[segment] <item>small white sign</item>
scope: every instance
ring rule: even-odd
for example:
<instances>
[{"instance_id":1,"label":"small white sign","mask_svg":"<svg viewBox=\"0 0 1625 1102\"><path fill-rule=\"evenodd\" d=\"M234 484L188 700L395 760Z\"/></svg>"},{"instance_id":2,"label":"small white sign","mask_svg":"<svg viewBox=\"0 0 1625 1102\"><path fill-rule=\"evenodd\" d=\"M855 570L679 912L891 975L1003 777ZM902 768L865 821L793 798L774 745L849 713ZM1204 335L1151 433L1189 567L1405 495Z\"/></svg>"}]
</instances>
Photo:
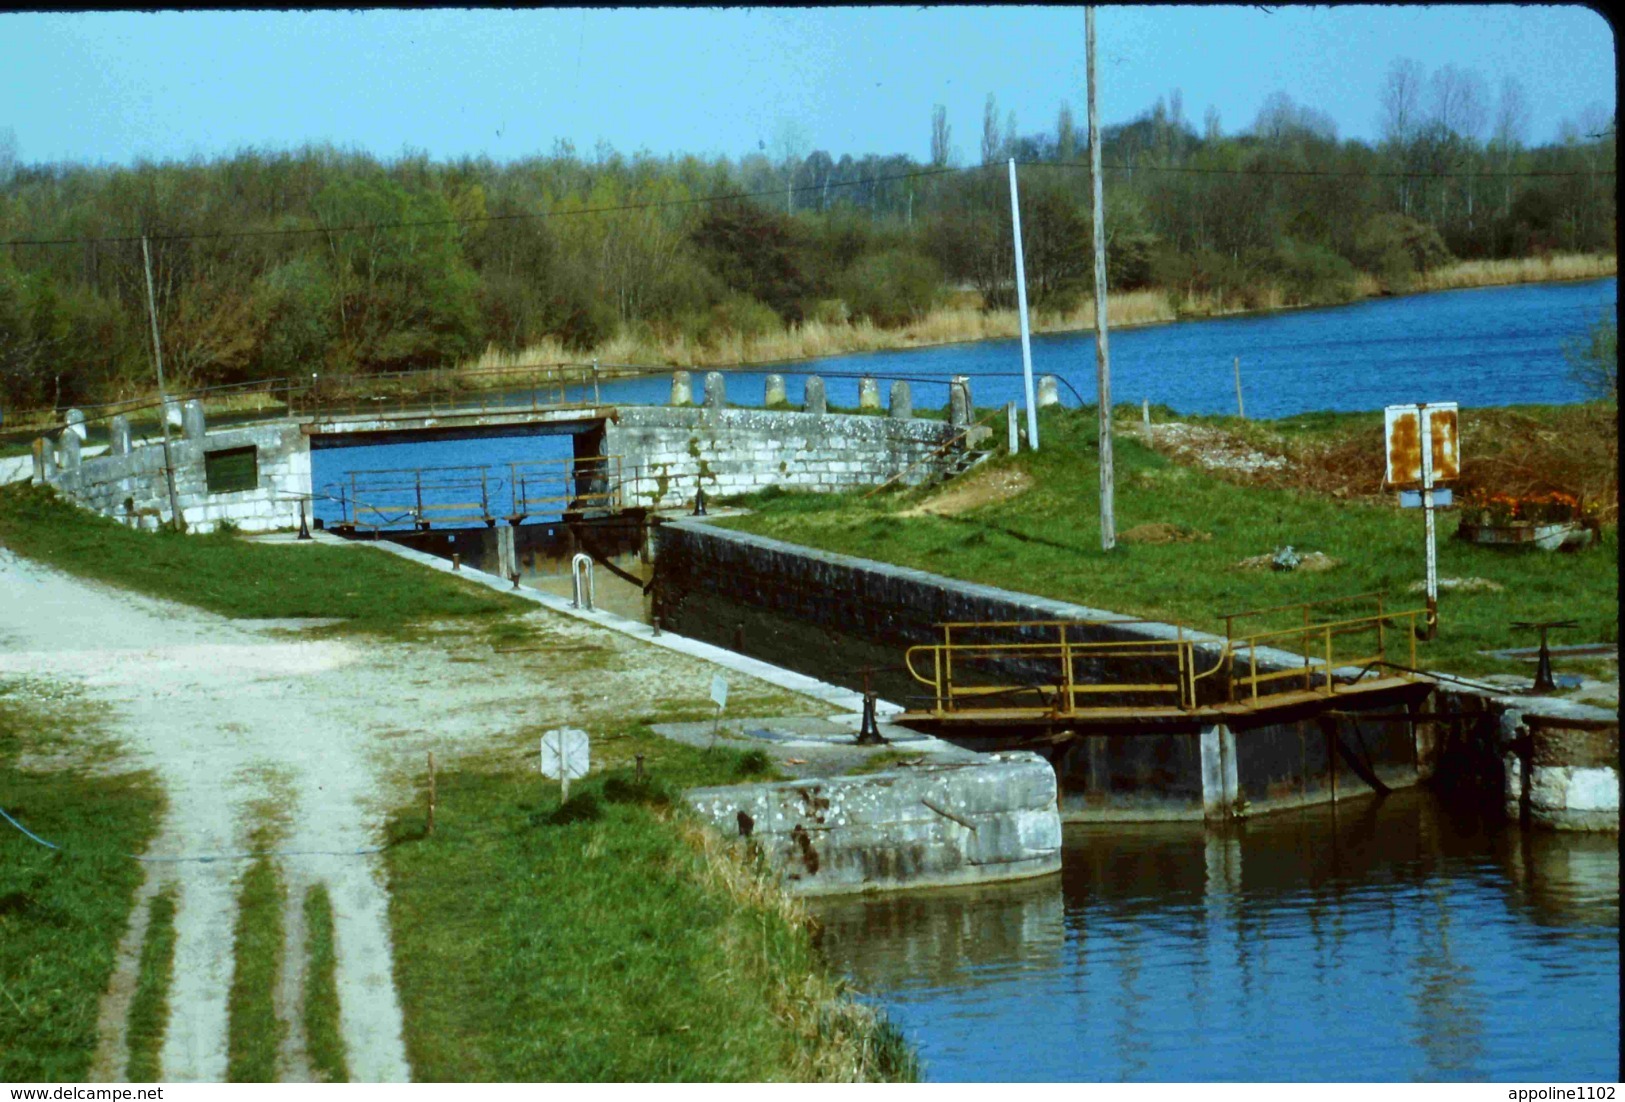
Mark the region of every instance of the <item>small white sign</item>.
<instances>
[{"instance_id":1,"label":"small white sign","mask_svg":"<svg viewBox=\"0 0 1625 1102\"><path fill-rule=\"evenodd\" d=\"M1423 503L1423 496L1421 491L1407 490L1401 490L1399 496L1401 508L1420 508ZM1439 508L1447 508L1453 506L1453 494L1451 488L1439 488L1434 490L1434 507Z\"/></svg>"},{"instance_id":2,"label":"small white sign","mask_svg":"<svg viewBox=\"0 0 1625 1102\"><path fill-rule=\"evenodd\" d=\"M719 674L714 674L711 683L710 697L720 710L726 707L728 688L727 681Z\"/></svg>"},{"instance_id":3,"label":"small white sign","mask_svg":"<svg viewBox=\"0 0 1625 1102\"><path fill-rule=\"evenodd\" d=\"M547 778L565 781L580 779L586 776L589 770L589 736L584 730L571 728L548 730L541 738L541 771Z\"/></svg>"}]
</instances>

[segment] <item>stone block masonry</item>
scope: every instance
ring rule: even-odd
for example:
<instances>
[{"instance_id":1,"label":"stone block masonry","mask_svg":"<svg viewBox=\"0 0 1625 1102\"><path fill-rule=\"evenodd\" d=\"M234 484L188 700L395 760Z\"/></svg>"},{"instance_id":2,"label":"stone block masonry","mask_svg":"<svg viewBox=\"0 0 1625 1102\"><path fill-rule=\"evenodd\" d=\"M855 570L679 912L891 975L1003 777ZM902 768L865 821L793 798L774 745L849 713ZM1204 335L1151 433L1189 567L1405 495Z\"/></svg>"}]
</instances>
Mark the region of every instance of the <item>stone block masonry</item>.
<instances>
[{"instance_id":1,"label":"stone block masonry","mask_svg":"<svg viewBox=\"0 0 1625 1102\"><path fill-rule=\"evenodd\" d=\"M730 836L741 836L757 846L795 894L814 895L969 884L1045 875L1061 870L1061 831L1054 771L1040 757L1024 751L992 755L985 762L921 767L869 775L690 790L685 796L702 817Z\"/></svg>"},{"instance_id":2,"label":"stone block masonry","mask_svg":"<svg viewBox=\"0 0 1625 1102\"><path fill-rule=\"evenodd\" d=\"M228 521L247 533L292 528L299 524L299 499L311 494L310 442L297 423L281 422L205 434L201 406L185 410L186 426L171 442L176 494L188 531L207 533ZM156 528L170 513L163 444L156 442L131 447L127 423L113 427L114 448L96 458L80 458L77 438L68 433L55 445L53 462L42 464L34 480L46 482L88 509L145 528ZM233 481L230 489L210 488L210 456L233 452L239 480L252 471L252 486ZM43 440L43 452L53 452L52 442Z\"/></svg>"},{"instance_id":3,"label":"stone block masonry","mask_svg":"<svg viewBox=\"0 0 1625 1102\"><path fill-rule=\"evenodd\" d=\"M951 429L941 421L751 409L650 407L621 407L605 429L604 453L621 456L622 477L635 480L629 487L626 504L675 509L690 501L701 484L708 496L730 496L776 487L821 492L839 492L872 486L898 475L911 486L936 475L946 461L934 455L951 437Z\"/></svg>"}]
</instances>

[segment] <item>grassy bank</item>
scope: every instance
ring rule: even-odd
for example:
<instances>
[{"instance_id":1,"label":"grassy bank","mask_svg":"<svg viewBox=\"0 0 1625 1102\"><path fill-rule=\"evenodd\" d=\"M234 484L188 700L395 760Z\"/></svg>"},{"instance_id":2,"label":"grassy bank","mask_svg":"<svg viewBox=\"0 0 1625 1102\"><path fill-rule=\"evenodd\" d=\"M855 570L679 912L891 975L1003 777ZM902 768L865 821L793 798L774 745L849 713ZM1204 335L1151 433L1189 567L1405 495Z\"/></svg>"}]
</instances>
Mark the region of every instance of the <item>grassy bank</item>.
<instances>
[{"instance_id":1,"label":"grassy bank","mask_svg":"<svg viewBox=\"0 0 1625 1102\"><path fill-rule=\"evenodd\" d=\"M509 597L390 556L348 547L257 544L223 534L192 536L137 531L64 502L48 488L21 484L0 489L0 546L74 574L236 618L327 617L344 619L352 629L390 633L403 631L415 620L431 617L497 617L523 607Z\"/></svg>"},{"instance_id":2,"label":"grassy bank","mask_svg":"<svg viewBox=\"0 0 1625 1102\"><path fill-rule=\"evenodd\" d=\"M596 361L604 363L699 368L782 361L795 361L851 353L902 349L1019 336L1019 316L1014 309L982 310L972 294L935 308L917 321L898 327L879 327L868 321L834 322L814 320L749 334L733 333L707 343L697 343L680 334L663 337L652 329L624 330L586 352L570 349L555 341L543 342L516 353L488 352L463 367L480 372L526 364ZM1416 276L1410 290L1416 292L1548 281L1604 278L1618 273L1614 255L1551 255L1540 258L1455 263ZM1123 327L1319 304L1296 302L1277 286L1257 288L1253 309L1209 296L1156 288L1116 293L1108 298L1108 326ZM1068 311L1034 311L1031 321L1033 332L1046 333L1093 330L1094 299L1086 298ZM1376 297L1386 292L1374 277L1362 275L1354 286L1355 298Z\"/></svg>"},{"instance_id":3,"label":"grassy bank","mask_svg":"<svg viewBox=\"0 0 1625 1102\"><path fill-rule=\"evenodd\" d=\"M561 808L556 785L521 767L453 770L439 775L435 834L425 837L421 807L404 808L390 823L394 845L386 852L397 980L413 1077L431 1081L717 1081L905 1079L915 1076L912 1058L897 1032L847 997L814 955L803 910L679 808L675 794L685 787L766 777L766 757L675 745L637 726L594 741L594 772ZM649 779L639 784L632 765L641 753Z\"/></svg>"},{"instance_id":4,"label":"grassy bank","mask_svg":"<svg viewBox=\"0 0 1625 1102\"><path fill-rule=\"evenodd\" d=\"M176 937L175 924L176 905L174 888L169 888L154 896L149 907L148 923L139 959L136 987L129 1006L126 1031L128 1057L125 1076L132 1082L155 1082L161 1077L161 1053L169 1019L169 993L172 980Z\"/></svg>"},{"instance_id":5,"label":"grassy bank","mask_svg":"<svg viewBox=\"0 0 1625 1102\"><path fill-rule=\"evenodd\" d=\"M107 986L142 876L141 866L125 855L143 852L159 826L163 811L162 793L150 773L117 772L117 752L99 737L100 714L59 686L32 680L0 680L0 806L37 834L62 848L47 850L0 820L0 1082L85 1081L96 1050L99 1001Z\"/></svg>"},{"instance_id":6,"label":"grassy bank","mask_svg":"<svg viewBox=\"0 0 1625 1102\"><path fill-rule=\"evenodd\" d=\"M1245 483L1159 453L1128 431L1115 437L1117 549L1100 550L1095 411L1050 409L1043 414L1041 451L1001 457L972 478L985 480L986 494L970 493L938 515L919 512L925 492L865 497L765 493L740 501L760 511L720 523L773 537L1104 609L1223 632L1222 613L1386 590L1388 609L1422 607L1423 597L1409 590L1424 575L1422 515L1397 508L1391 495L1365 496L1331 487ZM1441 592L1439 637L1419 645L1418 660L1427 667L1465 673L1528 672L1528 668L1479 654L1481 650L1533 645L1534 634L1512 630L1510 622L1575 618L1582 625L1559 640L1572 643L1614 640L1618 613L1617 525L1604 524L1599 545L1577 554L1508 551L1452 540L1456 514L1440 516L1438 547L1440 577L1484 579L1488 587ZM1276 435L1295 438L1308 456L1345 447L1343 434L1368 435L1370 426L1358 418L1313 415L1283 422ZM1240 564L1288 545L1337 560L1328 570L1280 572ZM1383 470L1380 446L1368 455L1355 448L1363 469ZM1463 412L1463 438L1473 440L1475 411ZM1272 429L1256 423L1237 429L1258 438ZM1604 416L1597 431L1612 434L1612 420ZM1593 452L1616 455L1603 440Z\"/></svg>"}]
</instances>

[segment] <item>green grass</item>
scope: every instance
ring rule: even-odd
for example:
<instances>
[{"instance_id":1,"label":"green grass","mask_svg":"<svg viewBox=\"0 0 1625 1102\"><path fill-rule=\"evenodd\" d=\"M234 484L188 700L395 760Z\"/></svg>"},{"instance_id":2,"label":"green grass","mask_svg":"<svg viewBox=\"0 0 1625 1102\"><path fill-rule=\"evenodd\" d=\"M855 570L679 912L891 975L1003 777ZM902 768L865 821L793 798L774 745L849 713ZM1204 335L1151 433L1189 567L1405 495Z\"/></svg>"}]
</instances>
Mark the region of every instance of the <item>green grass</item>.
<instances>
[{"instance_id":1,"label":"green grass","mask_svg":"<svg viewBox=\"0 0 1625 1102\"><path fill-rule=\"evenodd\" d=\"M707 751L674 744L635 727L621 738L594 743L595 773L573 785L569 814L559 815L558 788L530 770L454 769L439 774L436 833L425 838L420 805L401 810L390 823L394 845L386 852L397 981L413 1078L427 1081L739 1081L866 1077L907 1078L916 1073L906 1044L871 1012L851 1002L824 972L799 912L777 888L726 858L721 843L675 806L680 789L761 775L761 762L725 748ZM649 775L640 785L629 766L639 752Z\"/></svg>"},{"instance_id":2,"label":"green grass","mask_svg":"<svg viewBox=\"0 0 1625 1102\"><path fill-rule=\"evenodd\" d=\"M283 913L284 891L272 859L261 855L245 872L239 897L239 911L234 934L234 969L228 1000L228 1055L227 1078L229 1082L276 1082L278 1050L286 1027L276 1015L273 998L283 963ZM256 849L264 840L256 837Z\"/></svg>"},{"instance_id":3,"label":"green grass","mask_svg":"<svg viewBox=\"0 0 1625 1102\"><path fill-rule=\"evenodd\" d=\"M334 922L332 902L325 884L316 884L308 890L303 903L306 928L306 972L303 1001L303 1024L307 1052L313 1069L323 1082L349 1082L346 1053L340 1029L334 939Z\"/></svg>"},{"instance_id":4,"label":"green grass","mask_svg":"<svg viewBox=\"0 0 1625 1102\"><path fill-rule=\"evenodd\" d=\"M117 754L109 743L95 743L99 715L59 688L39 681L0 681L0 807L62 850L46 850L0 820L0 1082L85 1081L97 1046L98 1005L115 966L118 943L125 930L143 874L140 865L125 855L143 852L159 827L163 812L163 795L151 773L111 773Z\"/></svg>"},{"instance_id":5,"label":"green grass","mask_svg":"<svg viewBox=\"0 0 1625 1102\"><path fill-rule=\"evenodd\" d=\"M176 903L173 889L167 889L154 896L149 907L148 924L139 959L137 985L127 1013L127 1079L132 1082L155 1082L162 1079L161 1054L169 1017L169 991L173 973Z\"/></svg>"},{"instance_id":6,"label":"green grass","mask_svg":"<svg viewBox=\"0 0 1625 1102\"><path fill-rule=\"evenodd\" d=\"M257 544L226 535L192 536L137 531L64 502L47 488L21 484L0 489L0 545L68 572L237 618L328 617L347 619L351 628L387 633L400 632L417 619L455 617L496 617L531 607L510 597L391 556L359 548Z\"/></svg>"},{"instance_id":7,"label":"green grass","mask_svg":"<svg viewBox=\"0 0 1625 1102\"><path fill-rule=\"evenodd\" d=\"M1117 612L1223 632L1223 613L1386 590L1388 609L1421 608L1424 598L1407 590L1424 576L1423 518L1419 510L1398 510L1391 498L1362 500L1234 484L1205 471L1175 464L1124 433L1115 438L1117 532L1155 521L1212 535L1205 541L1160 544L1120 542L1109 554L1099 547L1095 411L1050 409L1043 413L1041 450L993 461L1020 468L1033 478L1033 488L1018 496L951 517L897 517L896 511L921 499L918 491L865 498L858 495L764 494L738 500L761 511L718 523L795 543L866 557ZM1454 540L1455 513L1439 515L1438 566L1440 577L1482 577L1502 585L1502 592L1441 593L1439 638L1419 646L1418 661L1425 667L1467 673L1528 670L1477 652L1534 643L1534 635L1508 627L1514 620L1577 619L1582 626L1559 637L1558 642L1615 641L1618 610L1617 525L1605 525L1601 545L1578 554L1505 551ZM1290 544L1300 552L1319 551L1343 562L1325 573L1240 570L1237 562ZM1289 420L1294 433L1328 432L1363 423L1370 415L1305 415ZM1380 475L1381 454L1370 457Z\"/></svg>"}]
</instances>

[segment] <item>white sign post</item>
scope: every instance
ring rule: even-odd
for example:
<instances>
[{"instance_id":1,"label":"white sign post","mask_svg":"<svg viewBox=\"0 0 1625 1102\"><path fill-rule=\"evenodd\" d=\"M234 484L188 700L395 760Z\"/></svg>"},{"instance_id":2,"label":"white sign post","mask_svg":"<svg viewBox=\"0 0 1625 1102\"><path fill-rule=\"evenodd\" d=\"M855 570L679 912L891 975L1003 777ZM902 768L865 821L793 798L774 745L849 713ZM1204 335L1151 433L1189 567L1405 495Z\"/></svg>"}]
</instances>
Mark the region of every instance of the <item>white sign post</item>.
<instances>
[{"instance_id":1,"label":"white sign post","mask_svg":"<svg viewBox=\"0 0 1625 1102\"><path fill-rule=\"evenodd\" d=\"M1438 482L1455 480L1459 470L1458 410L1457 403L1423 403L1386 407L1387 467L1384 478L1388 485L1401 488L1401 506L1407 506L1405 488L1420 489L1420 505L1425 517L1426 567L1427 639L1435 638L1437 629L1437 560L1434 510L1437 504L1449 504L1448 496L1442 502L1436 499L1435 489Z\"/></svg>"},{"instance_id":2,"label":"white sign post","mask_svg":"<svg viewBox=\"0 0 1625 1102\"><path fill-rule=\"evenodd\" d=\"M573 728L551 729L542 736L540 746L540 768L544 776L561 781L561 802L568 800L569 781L586 777L589 770L589 736L585 731Z\"/></svg>"},{"instance_id":3,"label":"white sign post","mask_svg":"<svg viewBox=\"0 0 1625 1102\"><path fill-rule=\"evenodd\" d=\"M714 721L712 743L713 747L717 736L721 716L726 705L728 693L728 684L721 674L714 674L711 683L710 698L717 706L717 713Z\"/></svg>"}]
</instances>

